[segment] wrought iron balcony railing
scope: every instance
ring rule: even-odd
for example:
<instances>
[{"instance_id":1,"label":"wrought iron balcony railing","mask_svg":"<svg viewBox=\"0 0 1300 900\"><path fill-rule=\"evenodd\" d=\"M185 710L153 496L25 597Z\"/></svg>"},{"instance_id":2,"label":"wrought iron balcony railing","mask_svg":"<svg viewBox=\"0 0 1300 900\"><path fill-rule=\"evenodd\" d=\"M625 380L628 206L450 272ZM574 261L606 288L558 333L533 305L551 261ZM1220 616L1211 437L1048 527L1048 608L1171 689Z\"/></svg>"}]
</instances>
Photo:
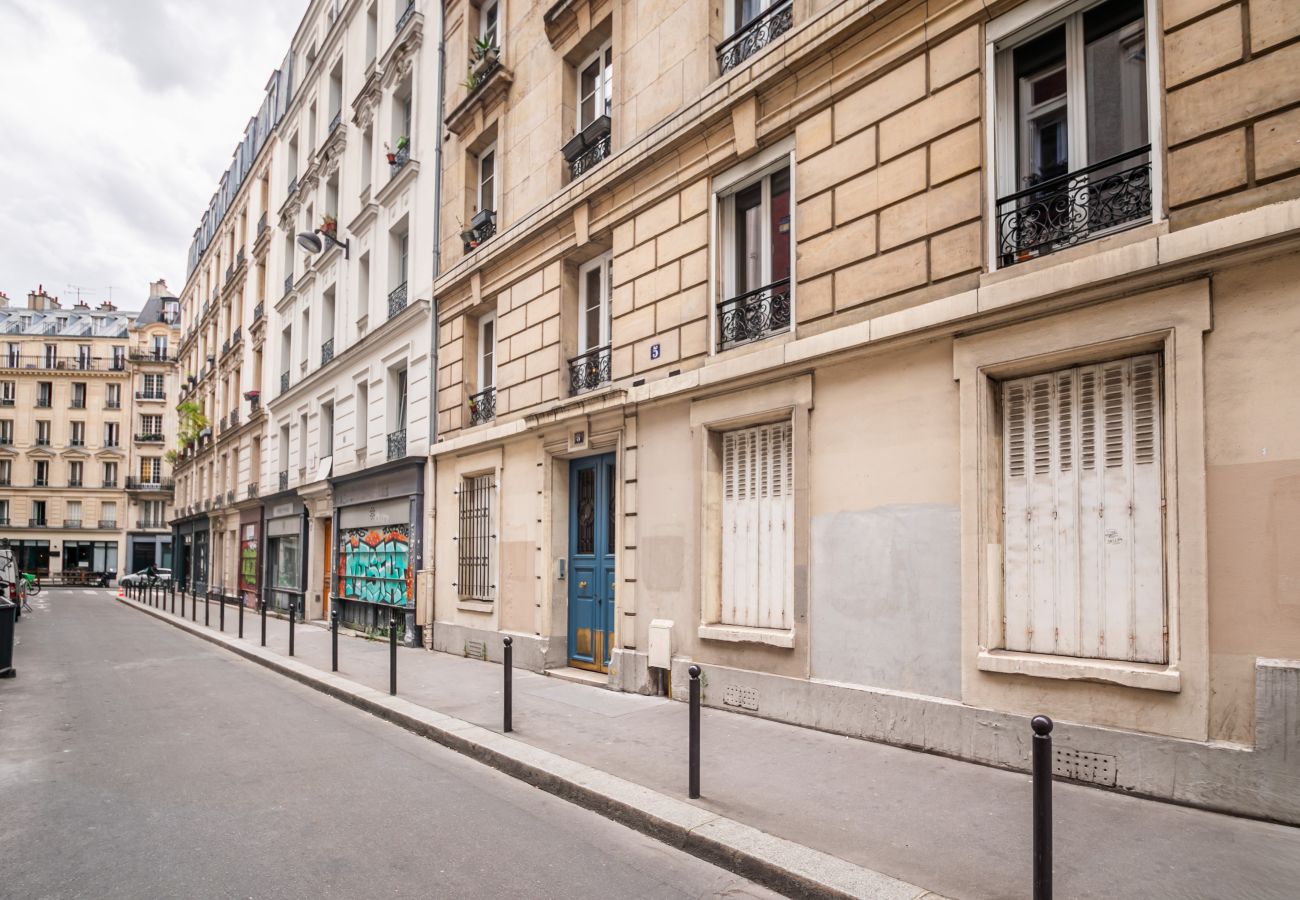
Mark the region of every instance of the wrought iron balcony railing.
<instances>
[{"instance_id":1,"label":"wrought iron balcony railing","mask_svg":"<svg viewBox=\"0 0 1300 900\"><path fill-rule=\"evenodd\" d=\"M290 273L286 275L284 282L284 294L286 295L292 292L294 284L294 275Z\"/></svg>"},{"instance_id":2,"label":"wrought iron balcony railing","mask_svg":"<svg viewBox=\"0 0 1300 900\"><path fill-rule=\"evenodd\" d=\"M393 154L393 160L390 164L390 177L396 174L404 166L410 161L411 157L409 145L400 148Z\"/></svg>"},{"instance_id":3,"label":"wrought iron balcony railing","mask_svg":"<svg viewBox=\"0 0 1300 900\"><path fill-rule=\"evenodd\" d=\"M767 46L791 28L793 24L792 2L787 1L775 4L739 28L729 37L718 45L716 49L720 75L726 73Z\"/></svg>"},{"instance_id":4,"label":"wrought iron balcony railing","mask_svg":"<svg viewBox=\"0 0 1300 900\"><path fill-rule=\"evenodd\" d=\"M564 146L562 151L569 166L571 177L576 179L608 157L611 149L611 118L603 114L590 123Z\"/></svg>"},{"instance_id":5,"label":"wrought iron balcony railing","mask_svg":"<svg viewBox=\"0 0 1300 900\"><path fill-rule=\"evenodd\" d=\"M230 345L232 348L238 346L242 339L242 326L236 327L232 333L230 340Z\"/></svg>"},{"instance_id":6,"label":"wrought iron balcony railing","mask_svg":"<svg viewBox=\"0 0 1300 900\"><path fill-rule=\"evenodd\" d=\"M281 373L280 380L280 393L284 393L288 391L290 386L290 374L288 371Z\"/></svg>"},{"instance_id":7,"label":"wrought iron balcony railing","mask_svg":"<svg viewBox=\"0 0 1300 900\"><path fill-rule=\"evenodd\" d=\"M390 292L388 296L388 317L391 318L399 313L407 307L408 303L408 283L404 281Z\"/></svg>"},{"instance_id":8,"label":"wrought iron balcony railing","mask_svg":"<svg viewBox=\"0 0 1300 900\"><path fill-rule=\"evenodd\" d=\"M723 349L762 338L788 329L791 323L790 284L787 278L722 302L717 305L718 325L718 349Z\"/></svg>"},{"instance_id":9,"label":"wrought iron balcony railing","mask_svg":"<svg viewBox=\"0 0 1300 900\"><path fill-rule=\"evenodd\" d=\"M329 123L328 129L327 133L332 135L340 126L342 122L342 112L341 109L334 113Z\"/></svg>"},{"instance_id":10,"label":"wrought iron balcony railing","mask_svg":"<svg viewBox=\"0 0 1300 900\"><path fill-rule=\"evenodd\" d=\"M265 210L259 218L256 231L256 237L260 237L268 228L268 214Z\"/></svg>"},{"instance_id":11,"label":"wrought iron balcony railing","mask_svg":"<svg viewBox=\"0 0 1300 900\"><path fill-rule=\"evenodd\" d=\"M322 344L321 351L321 365L323 366L330 362L334 356L334 339L330 338Z\"/></svg>"},{"instance_id":12,"label":"wrought iron balcony railing","mask_svg":"<svg viewBox=\"0 0 1300 900\"><path fill-rule=\"evenodd\" d=\"M465 253L467 254L478 248L483 243L496 234L495 210L481 210L474 215L470 227L461 233Z\"/></svg>"},{"instance_id":13,"label":"wrought iron balcony railing","mask_svg":"<svg viewBox=\"0 0 1300 900\"><path fill-rule=\"evenodd\" d=\"M117 527L117 523L115 519L103 519L97 521L97 527L101 530L115 530Z\"/></svg>"},{"instance_id":14,"label":"wrought iron balcony railing","mask_svg":"<svg viewBox=\"0 0 1300 900\"><path fill-rule=\"evenodd\" d=\"M254 307L252 320L255 323L262 319L264 315L264 301L261 301Z\"/></svg>"},{"instance_id":15,"label":"wrought iron balcony railing","mask_svg":"<svg viewBox=\"0 0 1300 900\"><path fill-rule=\"evenodd\" d=\"M570 392L575 395L598 387L609 382L611 378L611 347L608 344L591 349L569 361Z\"/></svg>"},{"instance_id":16,"label":"wrought iron balcony railing","mask_svg":"<svg viewBox=\"0 0 1300 900\"><path fill-rule=\"evenodd\" d=\"M29 518L29 528L44 528L48 527L48 523L46 519L42 518Z\"/></svg>"},{"instance_id":17,"label":"wrought iron balcony railing","mask_svg":"<svg viewBox=\"0 0 1300 900\"><path fill-rule=\"evenodd\" d=\"M287 196L292 197L298 190L299 185L298 178L294 177L290 182L287 188Z\"/></svg>"},{"instance_id":18,"label":"wrought iron balcony railing","mask_svg":"<svg viewBox=\"0 0 1300 900\"><path fill-rule=\"evenodd\" d=\"M62 527L68 529L78 529L82 528L82 520L78 518L76 519L71 519L65 518L62 523Z\"/></svg>"},{"instance_id":19,"label":"wrought iron balcony railing","mask_svg":"<svg viewBox=\"0 0 1300 900\"><path fill-rule=\"evenodd\" d=\"M125 490L130 491L161 492L169 492L175 489L175 478L167 477L147 478L136 476L128 476L125 480Z\"/></svg>"},{"instance_id":20,"label":"wrought iron balcony railing","mask_svg":"<svg viewBox=\"0 0 1300 900\"><path fill-rule=\"evenodd\" d=\"M489 387L483 391L473 395L469 399L470 426L476 425L490 421L495 418L496 402L496 387Z\"/></svg>"},{"instance_id":21,"label":"wrought iron balcony railing","mask_svg":"<svg viewBox=\"0 0 1300 900\"><path fill-rule=\"evenodd\" d=\"M164 435L160 433L137 433L135 437L136 443L162 443L164 440Z\"/></svg>"},{"instance_id":22,"label":"wrought iron balcony railing","mask_svg":"<svg viewBox=\"0 0 1300 900\"><path fill-rule=\"evenodd\" d=\"M394 460L405 456L407 449L407 430L403 428L387 434L387 460Z\"/></svg>"},{"instance_id":23,"label":"wrought iron balcony railing","mask_svg":"<svg viewBox=\"0 0 1300 900\"><path fill-rule=\"evenodd\" d=\"M414 14L415 8L415 2L412 0L407 5L405 9L396 21L395 29L395 33L400 33L403 28Z\"/></svg>"},{"instance_id":24,"label":"wrought iron balcony railing","mask_svg":"<svg viewBox=\"0 0 1300 900\"><path fill-rule=\"evenodd\" d=\"M151 390L149 391L135 391L135 399L143 401L166 401L166 395L164 391Z\"/></svg>"},{"instance_id":25,"label":"wrought iron balcony railing","mask_svg":"<svg viewBox=\"0 0 1300 900\"><path fill-rule=\"evenodd\" d=\"M1150 144L1066 174L1049 179L997 200L998 250L1002 265L1007 266L1075 245L1113 231L1150 220L1152 210Z\"/></svg>"},{"instance_id":26,"label":"wrought iron balcony railing","mask_svg":"<svg viewBox=\"0 0 1300 900\"><path fill-rule=\"evenodd\" d=\"M246 494L248 498L257 498L259 490L256 482L247 484Z\"/></svg>"},{"instance_id":27,"label":"wrought iron balcony railing","mask_svg":"<svg viewBox=\"0 0 1300 900\"><path fill-rule=\"evenodd\" d=\"M279 490L284 491L288 489L289 481L289 473L287 470L279 471L278 478Z\"/></svg>"}]
</instances>

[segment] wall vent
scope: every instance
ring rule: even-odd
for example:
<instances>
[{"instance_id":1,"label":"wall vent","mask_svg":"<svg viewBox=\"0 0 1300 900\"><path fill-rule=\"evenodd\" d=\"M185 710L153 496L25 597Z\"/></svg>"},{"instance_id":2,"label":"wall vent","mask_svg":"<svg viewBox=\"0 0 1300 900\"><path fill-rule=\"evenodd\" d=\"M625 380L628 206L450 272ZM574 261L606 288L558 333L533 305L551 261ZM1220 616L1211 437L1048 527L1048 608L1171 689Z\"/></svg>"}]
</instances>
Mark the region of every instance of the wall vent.
<instances>
[{"instance_id":1,"label":"wall vent","mask_svg":"<svg viewBox=\"0 0 1300 900\"><path fill-rule=\"evenodd\" d=\"M725 687L723 699L724 705L758 712L759 706L757 689L738 686L733 684Z\"/></svg>"},{"instance_id":2,"label":"wall vent","mask_svg":"<svg viewBox=\"0 0 1300 900\"><path fill-rule=\"evenodd\" d=\"M1106 786L1115 786L1117 781L1116 756L1077 750L1065 747L1055 747L1054 752L1053 775L1062 778Z\"/></svg>"},{"instance_id":3,"label":"wall vent","mask_svg":"<svg viewBox=\"0 0 1300 900\"><path fill-rule=\"evenodd\" d=\"M464 646L464 657L469 658L487 661L487 655L486 642L482 641L466 640Z\"/></svg>"}]
</instances>

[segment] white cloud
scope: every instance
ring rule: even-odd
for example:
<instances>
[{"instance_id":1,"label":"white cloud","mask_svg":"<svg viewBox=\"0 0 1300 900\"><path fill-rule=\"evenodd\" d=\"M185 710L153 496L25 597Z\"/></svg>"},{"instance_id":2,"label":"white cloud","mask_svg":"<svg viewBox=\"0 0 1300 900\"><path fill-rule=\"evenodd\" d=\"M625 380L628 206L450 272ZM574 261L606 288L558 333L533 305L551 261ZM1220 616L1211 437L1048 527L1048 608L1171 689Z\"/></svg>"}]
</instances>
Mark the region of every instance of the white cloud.
<instances>
[{"instance_id":1,"label":"white cloud","mask_svg":"<svg viewBox=\"0 0 1300 900\"><path fill-rule=\"evenodd\" d=\"M176 291L184 283L186 255L192 235L248 121L259 107L268 76L283 59L294 29L306 6L305 0L224 0L219 5L179 0L0 0L0 288L17 304L38 284L70 301L69 283L89 287L92 302L106 298L109 285L120 308L138 308L151 280L164 276Z\"/></svg>"}]
</instances>

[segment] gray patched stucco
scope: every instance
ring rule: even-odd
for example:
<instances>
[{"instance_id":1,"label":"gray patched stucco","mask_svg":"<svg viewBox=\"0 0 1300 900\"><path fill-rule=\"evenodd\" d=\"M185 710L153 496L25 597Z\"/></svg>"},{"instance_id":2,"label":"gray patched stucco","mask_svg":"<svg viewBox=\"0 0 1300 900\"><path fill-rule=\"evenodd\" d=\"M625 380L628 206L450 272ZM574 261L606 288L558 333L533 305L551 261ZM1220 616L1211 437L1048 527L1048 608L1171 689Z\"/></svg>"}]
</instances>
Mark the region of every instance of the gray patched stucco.
<instances>
[{"instance_id":1,"label":"gray patched stucco","mask_svg":"<svg viewBox=\"0 0 1300 900\"><path fill-rule=\"evenodd\" d=\"M958 506L942 504L899 504L814 517L812 530L811 629L812 675L818 679L955 699L960 696L960 527Z\"/></svg>"}]
</instances>

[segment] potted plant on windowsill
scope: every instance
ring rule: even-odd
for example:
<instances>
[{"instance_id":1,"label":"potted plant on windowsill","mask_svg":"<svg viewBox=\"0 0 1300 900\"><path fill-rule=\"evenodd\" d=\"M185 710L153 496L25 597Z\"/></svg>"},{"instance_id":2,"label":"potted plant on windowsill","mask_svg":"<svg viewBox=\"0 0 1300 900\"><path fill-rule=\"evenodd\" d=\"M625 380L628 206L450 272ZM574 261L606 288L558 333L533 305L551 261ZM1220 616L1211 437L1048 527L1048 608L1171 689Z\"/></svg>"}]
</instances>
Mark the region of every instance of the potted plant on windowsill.
<instances>
[{"instance_id":1,"label":"potted plant on windowsill","mask_svg":"<svg viewBox=\"0 0 1300 900\"><path fill-rule=\"evenodd\" d=\"M260 398L260 390L249 390L244 392L243 396L246 401L255 402Z\"/></svg>"},{"instance_id":2,"label":"potted plant on windowsill","mask_svg":"<svg viewBox=\"0 0 1300 900\"><path fill-rule=\"evenodd\" d=\"M393 165L396 160L396 154L391 149L388 143L384 141L384 145L387 161L389 165Z\"/></svg>"},{"instance_id":3,"label":"potted plant on windowsill","mask_svg":"<svg viewBox=\"0 0 1300 900\"><path fill-rule=\"evenodd\" d=\"M337 220L335 216L326 213L322 218L319 230L320 232L329 236L332 238L336 237L337 231Z\"/></svg>"},{"instance_id":4,"label":"potted plant on windowsill","mask_svg":"<svg viewBox=\"0 0 1300 900\"><path fill-rule=\"evenodd\" d=\"M497 62L499 55L499 48L491 37L480 37L475 39L472 52L473 60L469 68L471 73L475 76L479 76Z\"/></svg>"}]
</instances>

